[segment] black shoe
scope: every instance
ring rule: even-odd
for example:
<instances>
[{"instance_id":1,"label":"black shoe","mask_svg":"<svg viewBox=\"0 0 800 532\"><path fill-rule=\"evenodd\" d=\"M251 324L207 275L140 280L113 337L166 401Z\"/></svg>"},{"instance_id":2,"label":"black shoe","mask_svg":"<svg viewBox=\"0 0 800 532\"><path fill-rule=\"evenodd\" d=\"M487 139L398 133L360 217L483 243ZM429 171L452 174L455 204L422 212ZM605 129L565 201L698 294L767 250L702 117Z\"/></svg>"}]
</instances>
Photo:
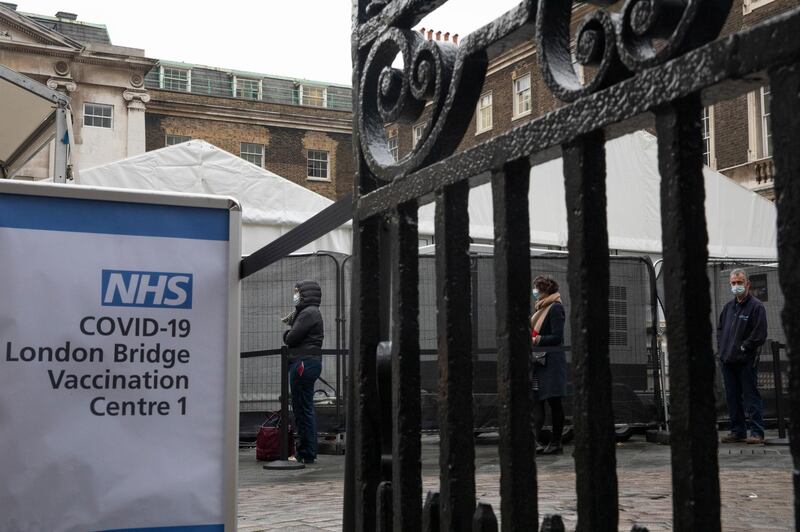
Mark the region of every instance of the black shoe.
<instances>
[{"instance_id":1,"label":"black shoe","mask_svg":"<svg viewBox=\"0 0 800 532\"><path fill-rule=\"evenodd\" d=\"M542 454L546 447L541 443L537 441L536 440L535 450L536 454Z\"/></svg>"},{"instance_id":2,"label":"black shoe","mask_svg":"<svg viewBox=\"0 0 800 532\"><path fill-rule=\"evenodd\" d=\"M315 459L309 458L298 457L297 460L299 462L305 464L313 464L315 463Z\"/></svg>"},{"instance_id":3,"label":"black shoe","mask_svg":"<svg viewBox=\"0 0 800 532\"><path fill-rule=\"evenodd\" d=\"M550 443L541 453L543 455L559 455L563 454L563 448L561 444Z\"/></svg>"}]
</instances>

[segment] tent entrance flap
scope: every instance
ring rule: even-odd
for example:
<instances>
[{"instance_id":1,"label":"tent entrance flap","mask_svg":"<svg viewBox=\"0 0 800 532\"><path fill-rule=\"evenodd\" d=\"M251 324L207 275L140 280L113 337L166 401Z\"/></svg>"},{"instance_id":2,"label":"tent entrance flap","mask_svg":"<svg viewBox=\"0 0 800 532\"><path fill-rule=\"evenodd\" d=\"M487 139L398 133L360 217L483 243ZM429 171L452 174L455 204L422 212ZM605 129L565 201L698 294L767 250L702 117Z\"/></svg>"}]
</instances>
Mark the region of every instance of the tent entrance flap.
<instances>
[{"instance_id":1,"label":"tent entrance flap","mask_svg":"<svg viewBox=\"0 0 800 532\"><path fill-rule=\"evenodd\" d=\"M57 139L55 159L54 182L65 182L67 174L69 140L67 134L69 115L69 97L4 66L0 65L0 114L4 119L0 131L0 177L9 178L13 176L40 150L55 137Z\"/></svg>"}]
</instances>

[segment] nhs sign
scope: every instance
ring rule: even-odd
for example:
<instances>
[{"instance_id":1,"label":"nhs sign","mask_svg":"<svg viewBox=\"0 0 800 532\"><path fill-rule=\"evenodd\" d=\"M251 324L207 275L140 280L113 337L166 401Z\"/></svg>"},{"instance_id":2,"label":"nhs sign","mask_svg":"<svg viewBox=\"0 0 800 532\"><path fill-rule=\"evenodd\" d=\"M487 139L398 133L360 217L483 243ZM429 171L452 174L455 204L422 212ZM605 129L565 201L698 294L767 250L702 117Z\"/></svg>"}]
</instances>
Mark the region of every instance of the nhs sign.
<instances>
[{"instance_id":1,"label":"nhs sign","mask_svg":"<svg viewBox=\"0 0 800 532\"><path fill-rule=\"evenodd\" d=\"M174 273L139 271L111 270L102 271L102 305L107 306L192 309L193 274L188 273Z\"/></svg>"}]
</instances>

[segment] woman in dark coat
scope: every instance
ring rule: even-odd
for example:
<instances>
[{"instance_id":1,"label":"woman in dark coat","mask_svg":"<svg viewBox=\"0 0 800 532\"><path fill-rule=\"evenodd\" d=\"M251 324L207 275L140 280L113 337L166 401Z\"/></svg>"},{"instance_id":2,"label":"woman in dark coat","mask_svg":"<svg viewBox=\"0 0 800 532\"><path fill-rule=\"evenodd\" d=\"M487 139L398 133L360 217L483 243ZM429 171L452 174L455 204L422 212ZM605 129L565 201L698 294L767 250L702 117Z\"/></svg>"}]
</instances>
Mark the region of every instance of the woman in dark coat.
<instances>
[{"instance_id":1,"label":"woman in dark coat","mask_svg":"<svg viewBox=\"0 0 800 532\"><path fill-rule=\"evenodd\" d=\"M564 425L564 414L562 398L566 396L567 366L565 353L561 351L536 351L540 347L562 346L564 341L565 309L561 302L558 283L551 276L537 276L533 282L533 296L535 300L535 312L530 318L533 350L533 386L534 414L538 454L563 454L561 439ZM545 419L545 403L550 405L553 435L549 444L545 447L540 444L539 439Z\"/></svg>"},{"instance_id":2,"label":"woman in dark coat","mask_svg":"<svg viewBox=\"0 0 800 532\"><path fill-rule=\"evenodd\" d=\"M305 280L295 284L293 296L295 311L284 320L292 327L284 333L283 338L285 344L292 349L289 359L289 375L293 410L299 438L296 454L298 462L314 463L317 455L317 437L313 399L315 381L319 378L321 371L321 350L324 337L323 319L319 309L321 302L321 289L317 281Z\"/></svg>"}]
</instances>

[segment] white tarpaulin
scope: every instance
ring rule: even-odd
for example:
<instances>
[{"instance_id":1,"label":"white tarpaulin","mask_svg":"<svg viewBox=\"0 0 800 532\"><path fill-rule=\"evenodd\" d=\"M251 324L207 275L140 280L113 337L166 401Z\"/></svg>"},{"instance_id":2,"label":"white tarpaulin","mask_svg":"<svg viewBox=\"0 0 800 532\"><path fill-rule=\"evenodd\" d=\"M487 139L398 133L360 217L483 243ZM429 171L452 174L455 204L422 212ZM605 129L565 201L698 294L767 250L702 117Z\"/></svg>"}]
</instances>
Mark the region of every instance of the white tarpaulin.
<instances>
[{"instance_id":1,"label":"white tarpaulin","mask_svg":"<svg viewBox=\"0 0 800 532\"><path fill-rule=\"evenodd\" d=\"M609 248L613 250L654 255L661 253L660 186L656 138L645 132L639 131L606 143ZM777 258L776 237L776 210L773 203L706 166L704 171L706 194L706 214L709 237L709 256L714 257L769 259ZM530 205L530 241L533 246L553 246L566 247L568 236L562 158L531 168ZM492 241L494 232L491 185L487 184L470 190L470 236L477 241ZM433 234L434 204L420 208L420 234Z\"/></svg>"},{"instance_id":2,"label":"white tarpaulin","mask_svg":"<svg viewBox=\"0 0 800 532\"><path fill-rule=\"evenodd\" d=\"M201 140L193 140L112 163L81 171L78 180L79 184L106 187L221 195L236 198L242 207L242 254L249 255L307 220L332 204L329 199ZM351 227L348 223L295 252L329 251L350 254L352 234Z\"/></svg>"}]
</instances>

